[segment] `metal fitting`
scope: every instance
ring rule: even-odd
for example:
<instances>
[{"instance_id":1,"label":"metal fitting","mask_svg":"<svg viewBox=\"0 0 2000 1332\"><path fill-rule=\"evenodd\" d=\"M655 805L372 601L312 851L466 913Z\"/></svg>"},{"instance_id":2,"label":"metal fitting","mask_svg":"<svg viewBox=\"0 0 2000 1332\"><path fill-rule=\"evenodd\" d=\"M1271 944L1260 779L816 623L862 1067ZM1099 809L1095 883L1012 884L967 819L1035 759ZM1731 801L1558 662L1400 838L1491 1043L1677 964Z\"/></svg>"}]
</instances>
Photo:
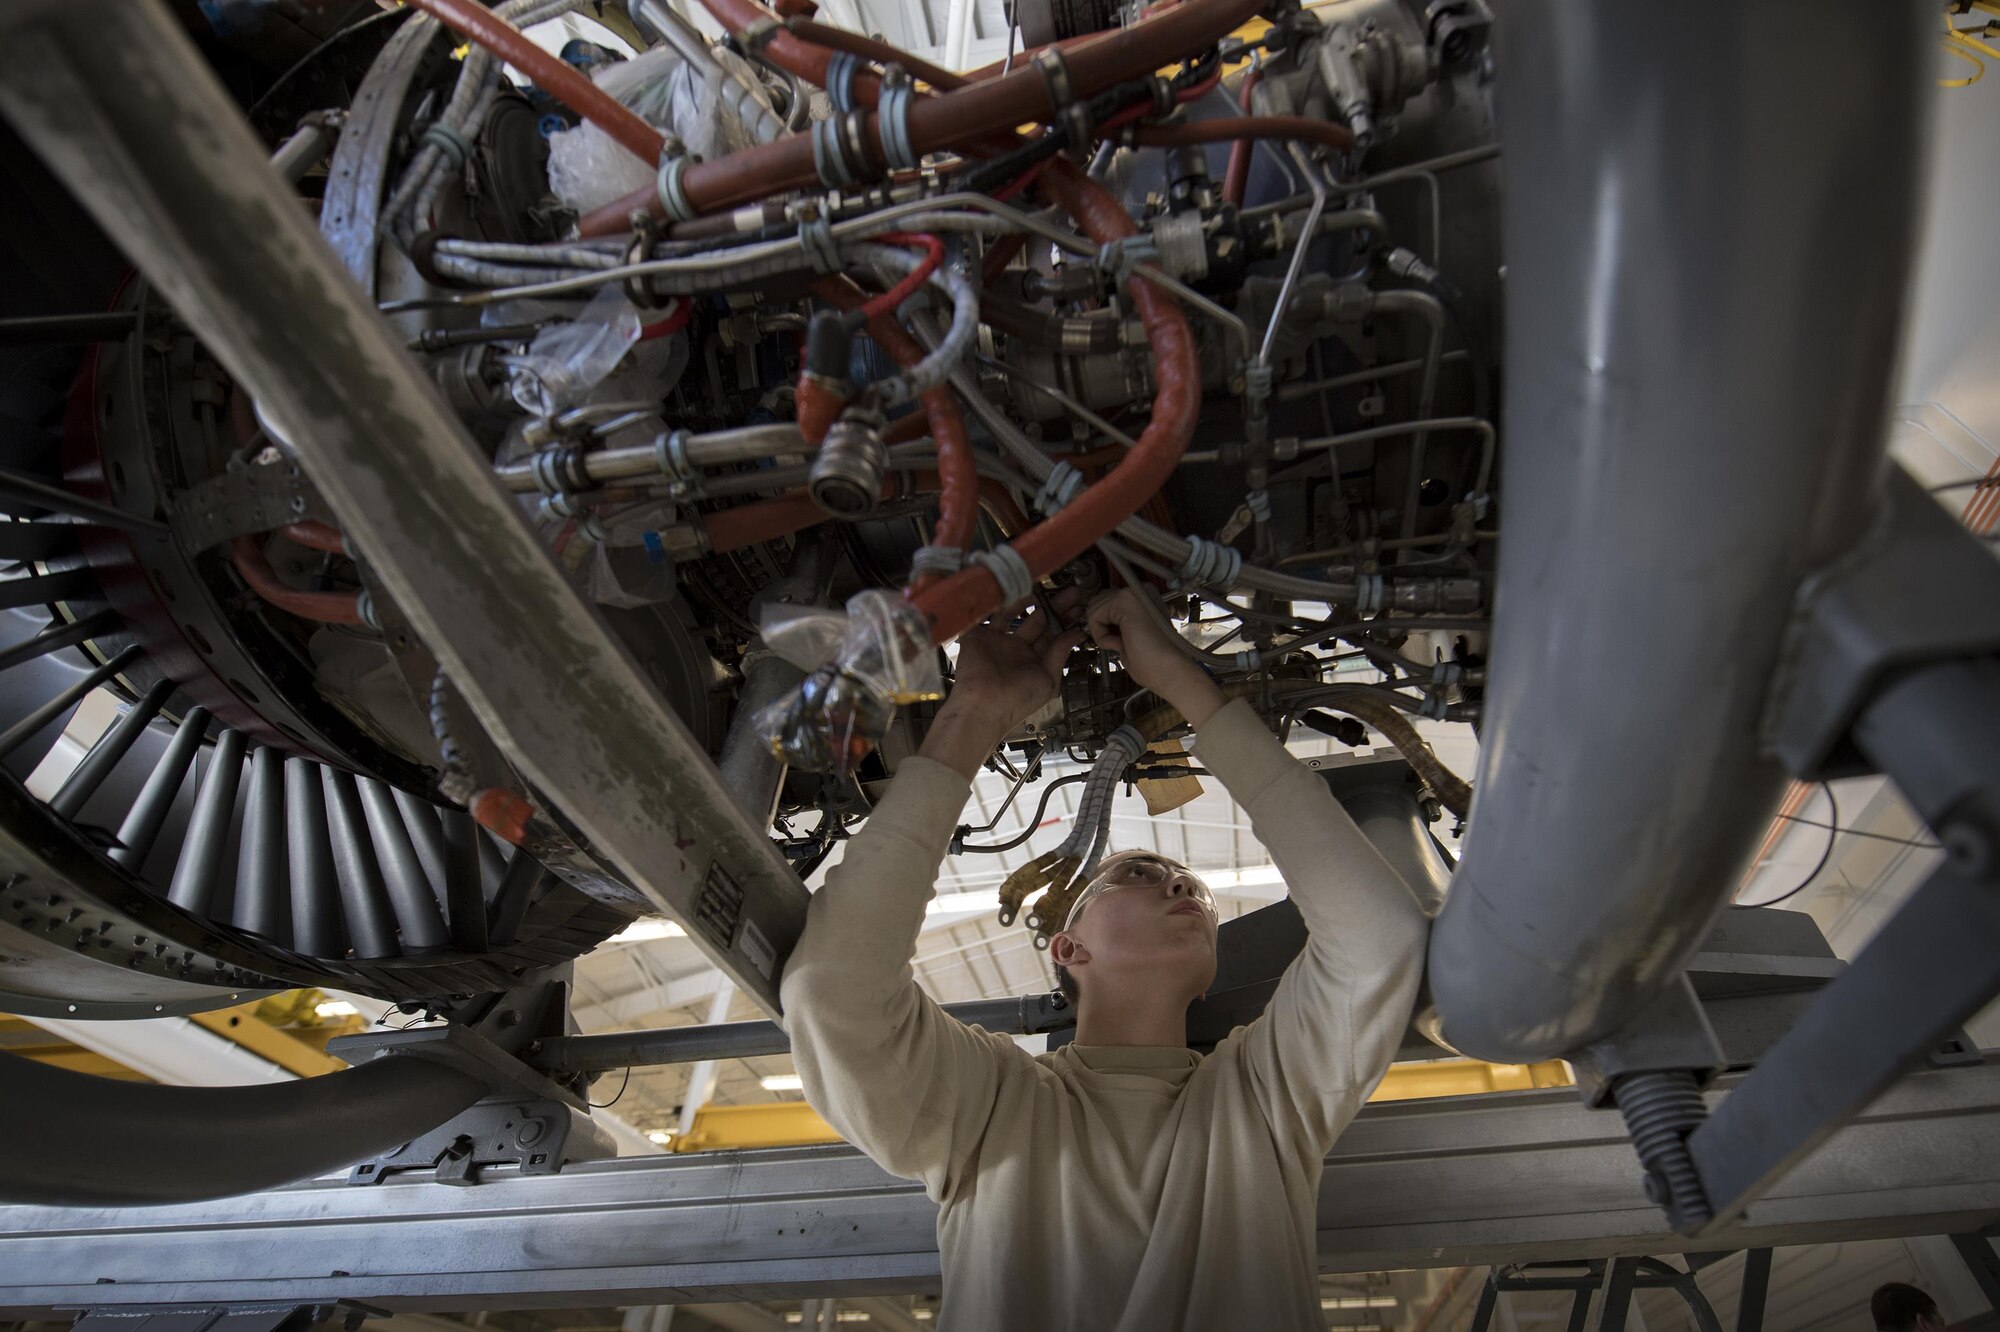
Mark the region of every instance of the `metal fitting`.
<instances>
[{"instance_id":1,"label":"metal fitting","mask_svg":"<svg viewBox=\"0 0 2000 1332\"><path fill-rule=\"evenodd\" d=\"M830 426L812 463L808 486L816 505L834 517L851 520L867 516L877 508L888 461L887 450L881 436L883 416L868 409L850 407Z\"/></svg>"}]
</instances>

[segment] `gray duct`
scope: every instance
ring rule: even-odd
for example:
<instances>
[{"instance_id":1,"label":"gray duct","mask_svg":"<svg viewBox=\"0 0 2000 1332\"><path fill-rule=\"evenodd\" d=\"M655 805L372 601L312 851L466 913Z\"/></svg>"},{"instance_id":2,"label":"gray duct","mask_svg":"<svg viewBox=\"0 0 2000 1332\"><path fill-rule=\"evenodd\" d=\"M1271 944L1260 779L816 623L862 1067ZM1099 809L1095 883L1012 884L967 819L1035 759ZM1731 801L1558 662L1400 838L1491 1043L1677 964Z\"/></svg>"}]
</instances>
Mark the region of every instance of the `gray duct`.
<instances>
[{"instance_id":1,"label":"gray duct","mask_svg":"<svg viewBox=\"0 0 2000 1332\"><path fill-rule=\"evenodd\" d=\"M1658 7L1579 0L1515 0L1496 24L1507 271L1505 513L1487 723L1467 849L1430 945L1431 1028L1456 1050L1493 1061L1545 1060L1616 1032L1679 972L1736 884L1784 781L1756 740L1788 613L1803 576L1845 551L1874 512L1914 219L1929 52L1923 7L1875 0L1709 0Z\"/></svg>"}]
</instances>

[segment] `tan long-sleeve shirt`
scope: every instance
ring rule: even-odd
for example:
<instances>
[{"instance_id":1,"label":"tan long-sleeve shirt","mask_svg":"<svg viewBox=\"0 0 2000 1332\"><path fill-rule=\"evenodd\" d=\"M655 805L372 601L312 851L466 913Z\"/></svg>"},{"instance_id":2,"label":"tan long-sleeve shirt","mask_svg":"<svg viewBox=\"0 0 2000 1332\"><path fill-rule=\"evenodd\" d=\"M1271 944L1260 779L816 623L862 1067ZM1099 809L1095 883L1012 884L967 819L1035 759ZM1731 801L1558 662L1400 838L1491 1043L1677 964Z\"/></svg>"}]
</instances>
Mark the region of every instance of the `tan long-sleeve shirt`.
<instances>
[{"instance_id":1,"label":"tan long-sleeve shirt","mask_svg":"<svg viewBox=\"0 0 2000 1332\"><path fill-rule=\"evenodd\" d=\"M1221 709L1198 735L1199 756L1249 814L1311 932L1264 1014L1204 1057L1184 1048L1067 1045L1041 1057L949 1017L916 986L910 962L939 864L970 788L962 776L935 761L911 759L811 903L806 930L783 976L781 999L808 1101L837 1129L890 1173L922 1182L937 1204L943 1285L940 1327L949 1332L1137 1332L1324 1329L1316 1282L1316 1201L1323 1157L1385 1071L1410 1016L1421 972L1427 921L1412 895L1316 778L1272 737L1245 701Z\"/></svg>"}]
</instances>

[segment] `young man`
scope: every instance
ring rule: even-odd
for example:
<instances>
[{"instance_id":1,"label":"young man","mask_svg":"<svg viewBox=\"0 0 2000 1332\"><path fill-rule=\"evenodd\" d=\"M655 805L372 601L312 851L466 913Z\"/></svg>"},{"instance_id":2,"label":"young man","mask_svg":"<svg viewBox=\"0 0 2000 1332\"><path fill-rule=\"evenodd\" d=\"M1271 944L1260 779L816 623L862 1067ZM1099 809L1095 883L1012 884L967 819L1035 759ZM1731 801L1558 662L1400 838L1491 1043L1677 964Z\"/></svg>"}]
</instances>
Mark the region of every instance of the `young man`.
<instances>
[{"instance_id":1,"label":"young man","mask_svg":"<svg viewBox=\"0 0 2000 1332\"><path fill-rule=\"evenodd\" d=\"M1135 680L1178 708L1197 731L1197 755L1247 811L1303 914L1312 936L1263 1015L1203 1057L1185 1047L1185 1012L1214 976L1217 916L1206 888L1183 866L1151 856L1109 858L1051 945L1078 996L1076 1041L1042 1057L949 1018L917 988L909 964L939 864L977 771L998 743L1053 696L1063 660L1083 636L1030 618L1012 635L985 627L963 639L954 688L923 743L811 903L807 927L783 977L782 1000L807 1098L828 1121L890 1173L921 1181L937 1204L946 1332L1323 1330L1316 1280L1316 1200L1323 1156L1383 1074L1409 1019L1422 968L1428 921L1414 898L1314 775L1282 748L1245 701L1229 702L1126 592L1101 599L1089 612L1090 636L1121 655Z\"/></svg>"}]
</instances>

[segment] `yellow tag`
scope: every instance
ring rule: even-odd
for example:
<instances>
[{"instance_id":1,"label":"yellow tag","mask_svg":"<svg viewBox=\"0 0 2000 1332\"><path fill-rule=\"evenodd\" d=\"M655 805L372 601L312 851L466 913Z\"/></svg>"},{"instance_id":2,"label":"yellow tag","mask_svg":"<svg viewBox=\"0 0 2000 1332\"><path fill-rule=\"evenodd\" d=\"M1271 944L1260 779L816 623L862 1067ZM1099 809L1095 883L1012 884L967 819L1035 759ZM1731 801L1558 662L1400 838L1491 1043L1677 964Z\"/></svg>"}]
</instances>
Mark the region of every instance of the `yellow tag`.
<instances>
[{"instance_id":1,"label":"yellow tag","mask_svg":"<svg viewBox=\"0 0 2000 1332\"><path fill-rule=\"evenodd\" d=\"M1157 816L1181 807L1199 797L1203 788L1198 778L1190 775L1166 778L1143 778L1136 783L1137 790L1146 800L1149 814ZM1147 751L1142 761L1151 766L1190 767L1190 758L1179 738L1156 741Z\"/></svg>"}]
</instances>

